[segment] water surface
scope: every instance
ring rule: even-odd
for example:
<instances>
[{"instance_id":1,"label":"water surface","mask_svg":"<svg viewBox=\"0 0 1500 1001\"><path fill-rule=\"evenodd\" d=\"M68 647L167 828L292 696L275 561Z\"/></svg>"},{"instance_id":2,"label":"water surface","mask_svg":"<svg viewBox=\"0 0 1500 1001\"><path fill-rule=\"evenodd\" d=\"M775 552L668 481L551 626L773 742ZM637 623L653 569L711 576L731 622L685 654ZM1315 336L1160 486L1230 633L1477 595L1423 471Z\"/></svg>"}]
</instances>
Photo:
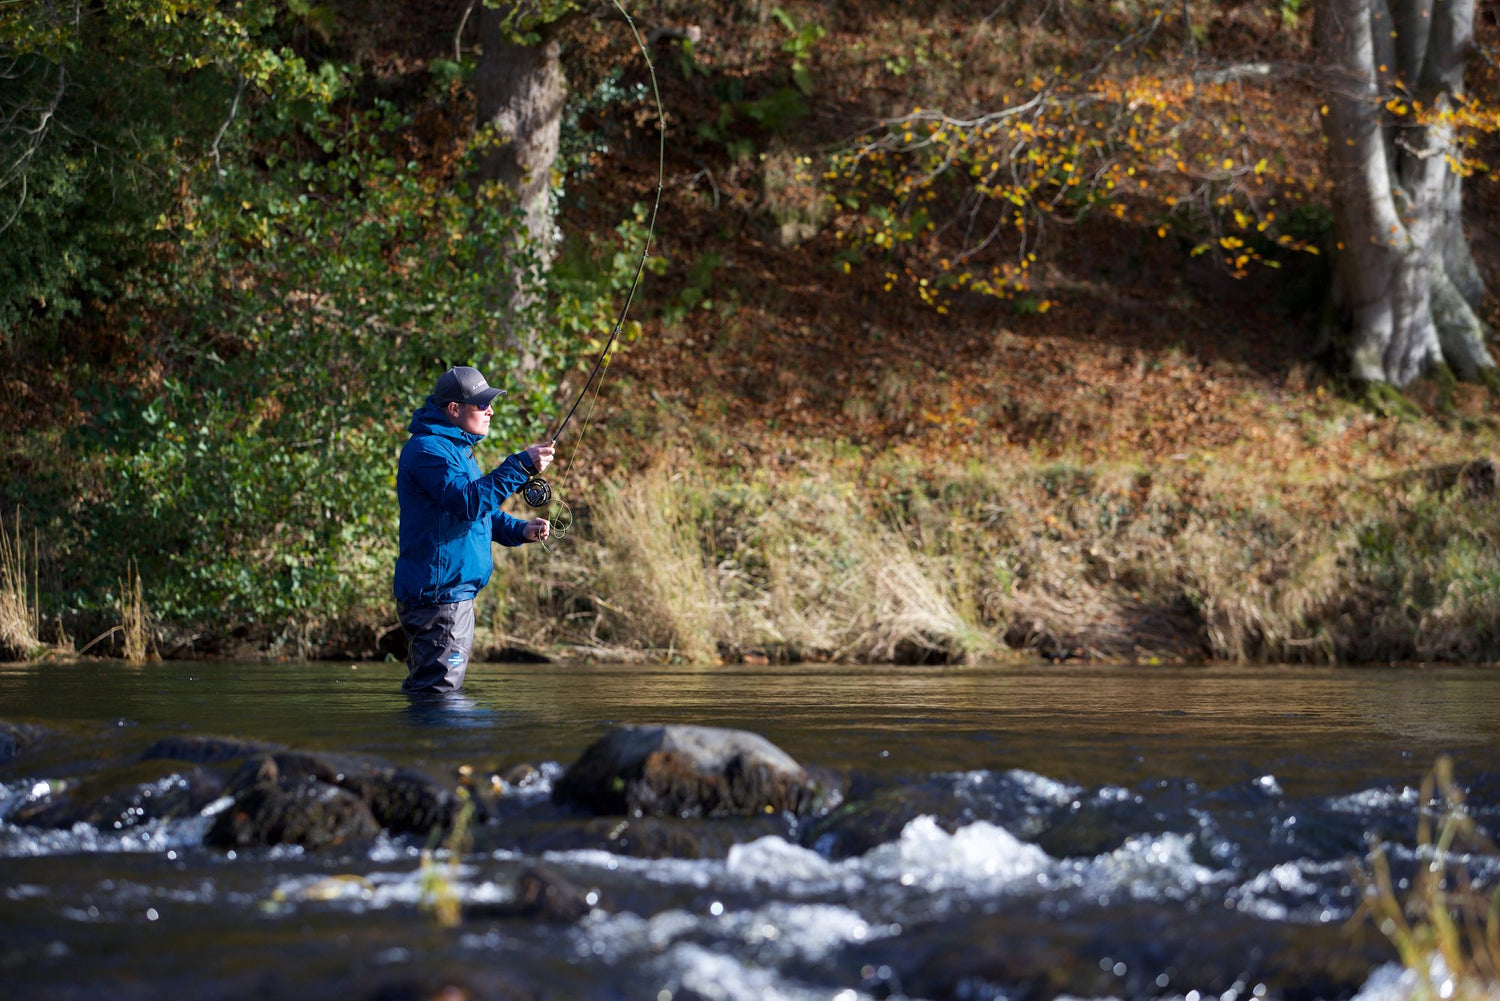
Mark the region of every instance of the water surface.
<instances>
[{"instance_id":1,"label":"water surface","mask_svg":"<svg viewBox=\"0 0 1500 1001\"><path fill-rule=\"evenodd\" d=\"M1450 754L1480 820L1495 829L1500 778L1500 675L1484 667L1437 669L769 666L475 665L462 697L414 702L398 693L400 664L155 664L0 665L0 719L45 725L54 735L0 767L0 979L29 997L429 996L450 981L473 997L687 998L1052 997L1347 996L1375 966L1379 941L1343 944L1343 927L1357 905L1348 869L1373 834L1394 842L1398 867L1413 859L1419 781L1439 754ZM162 735L238 735L310 750L367 753L445 777L467 763L484 775L524 761L541 767L538 780L517 793L516 824L561 822L546 799L551 780L613 722L682 722L757 730L801 761L843 775L852 801L887 803L854 829L793 822L703 859L644 859L610 846L533 852L510 843L501 823L473 840L454 881L471 914L457 929L442 928L419 905L419 839L382 837L375 844L314 853L285 847L229 856L200 845L207 819L44 832L6 821L43 783L134 760ZM602 905L579 922L557 925L483 916L486 904L509 899L519 873L540 863L595 892ZM1500 873L1492 858L1468 860L1482 880Z\"/></svg>"}]
</instances>

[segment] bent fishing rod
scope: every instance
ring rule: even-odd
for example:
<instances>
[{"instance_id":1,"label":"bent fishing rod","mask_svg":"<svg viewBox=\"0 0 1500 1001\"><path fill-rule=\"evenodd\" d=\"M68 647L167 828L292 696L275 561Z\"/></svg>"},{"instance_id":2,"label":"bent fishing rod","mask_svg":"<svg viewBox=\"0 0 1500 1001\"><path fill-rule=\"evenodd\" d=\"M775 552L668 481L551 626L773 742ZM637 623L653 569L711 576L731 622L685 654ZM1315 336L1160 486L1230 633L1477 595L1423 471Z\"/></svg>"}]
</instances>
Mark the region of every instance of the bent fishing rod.
<instances>
[{"instance_id":1,"label":"bent fishing rod","mask_svg":"<svg viewBox=\"0 0 1500 1001\"><path fill-rule=\"evenodd\" d=\"M662 194L664 177L665 129L664 111L649 49L629 13L620 0L610 0L629 26L647 66L658 114L658 132L659 136L658 169L655 194L646 234L632 281L610 334L589 375L560 424L546 439L555 446L592 386L596 389L594 399L597 404L603 374L611 352L622 330L629 310L639 286L649 256ZM552 485L536 472L523 485L520 492L525 503L534 509L549 506L553 497ZM586 433L593 408L592 403L583 427Z\"/></svg>"}]
</instances>

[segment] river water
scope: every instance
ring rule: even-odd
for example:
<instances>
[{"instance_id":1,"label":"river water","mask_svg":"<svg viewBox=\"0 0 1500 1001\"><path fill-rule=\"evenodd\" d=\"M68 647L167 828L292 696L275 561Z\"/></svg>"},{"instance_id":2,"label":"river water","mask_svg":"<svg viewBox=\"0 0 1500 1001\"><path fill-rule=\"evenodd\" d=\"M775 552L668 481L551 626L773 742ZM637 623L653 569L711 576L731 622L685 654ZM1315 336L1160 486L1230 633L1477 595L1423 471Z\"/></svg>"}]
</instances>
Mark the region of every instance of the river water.
<instances>
[{"instance_id":1,"label":"river water","mask_svg":"<svg viewBox=\"0 0 1500 1001\"><path fill-rule=\"evenodd\" d=\"M474 665L462 697L416 704L399 695L400 664L0 664L0 719L45 734L0 764L0 991L15 998L620 998L625 999L1098 998L1394 998L1393 954L1380 935L1351 921L1360 899L1350 869L1375 836L1386 842L1399 879L1416 865L1420 781L1440 755L1450 755L1474 816L1493 834L1500 825L1500 672L1486 667L1351 669L1284 667L695 667L588 664ZM236 735L309 751L366 753L449 780L463 764L484 777L530 763L534 773L505 787L507 811L476 828L457 858L439 855L464 917L446 927L422 904L421 837L381 835L372 842L315 851L286 847L228 852L201 844L219 801L190 817L161 821L139 811L59 830L14 824L16 812L68 779L127 766L164 735ZM576 817L550 804L550 783L612 723L690 723L752 730L845 784L845 808L833 817L676 822L669 838ZM538 868L586 892L590 911L571 920L521 919L510 908L522 873ZM1478 850L1461 861L1482 885L1500 881L1497 858Z\"/></svg>"}]
</instances>

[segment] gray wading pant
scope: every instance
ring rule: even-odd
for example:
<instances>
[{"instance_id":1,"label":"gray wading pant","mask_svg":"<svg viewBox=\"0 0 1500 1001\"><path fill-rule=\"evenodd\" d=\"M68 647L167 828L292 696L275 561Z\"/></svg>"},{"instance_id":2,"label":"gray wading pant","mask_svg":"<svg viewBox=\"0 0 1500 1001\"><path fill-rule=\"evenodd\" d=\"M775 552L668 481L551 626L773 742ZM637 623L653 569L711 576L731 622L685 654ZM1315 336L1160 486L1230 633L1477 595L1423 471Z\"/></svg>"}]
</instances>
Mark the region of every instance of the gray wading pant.
<instances>
[{"instance_id":1,"label":"gray wading pant","mask_svg":"<svg viewBox=\"0 0 1500 1001\"><path fill-rule=\"evenodd\" d=\"M473 644L475 629L474 603L471 599L459 602L411 608L402 605L398 610L401 624L409 645L407 664L409 673L401 691L408 693L444 693L456 691L462 687Z\"/></svg>"}]
</instances>

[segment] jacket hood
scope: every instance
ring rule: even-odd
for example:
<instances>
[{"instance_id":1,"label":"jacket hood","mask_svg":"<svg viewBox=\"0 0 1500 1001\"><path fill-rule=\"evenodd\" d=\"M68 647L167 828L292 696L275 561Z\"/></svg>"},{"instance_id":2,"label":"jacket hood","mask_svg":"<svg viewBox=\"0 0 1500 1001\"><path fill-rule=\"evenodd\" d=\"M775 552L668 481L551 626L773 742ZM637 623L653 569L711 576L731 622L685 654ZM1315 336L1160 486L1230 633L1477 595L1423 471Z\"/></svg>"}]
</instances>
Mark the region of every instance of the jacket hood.
<instances>
[{"instance_id":1,"label":"jacket hood","mask_svg":"<svg viewBox=\"0 0 1500 1001\"><path fill-rule=\"evenodd\" d=\"M439 435L467 445L472 446L482 440L482 436L468 432L453 424L442 407L432 396L427 396L425 403L414 412L408 427L409 432L413 434L421 433Z\"/></svg>"}]
</instances>

